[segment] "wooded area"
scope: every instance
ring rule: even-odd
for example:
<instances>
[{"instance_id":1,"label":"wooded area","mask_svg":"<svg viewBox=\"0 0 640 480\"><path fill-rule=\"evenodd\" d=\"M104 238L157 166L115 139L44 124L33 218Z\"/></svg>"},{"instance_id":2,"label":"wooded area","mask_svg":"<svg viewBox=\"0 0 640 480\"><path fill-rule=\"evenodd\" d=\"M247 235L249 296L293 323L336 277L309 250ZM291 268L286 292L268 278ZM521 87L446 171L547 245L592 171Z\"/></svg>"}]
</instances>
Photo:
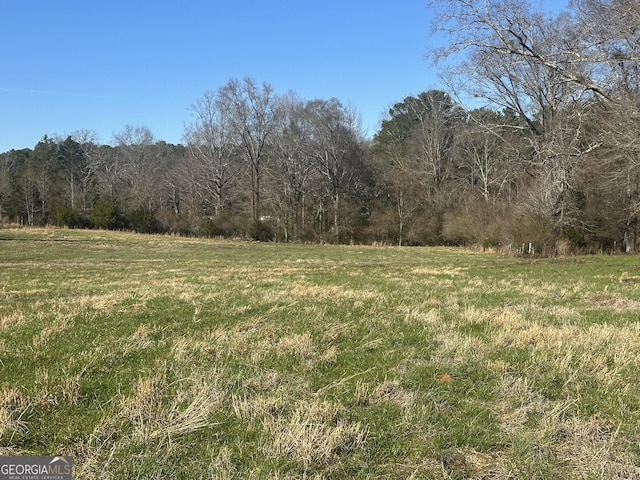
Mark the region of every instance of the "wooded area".
<instances>
[{"instance_id":1,"label":"wooded area","mask_svg":"<svg viewBox=\"0 0 640 480\"><path fill-rule=\"evenodd\" d=\"M513 252L561 253L607 251L636 252L640 203L640 4L634 0L572 0L570 11L554 16L534 12L525 0L436 0L430 6L440 12L433 27L448 39L446 47L428 53L445 72L442 89L426 91L395 103L372 140L363 138L357 112L335 99L302 100L293 93L278 96L269 84L259 84L247 77L203 94L191 107L191 123L185 128L183 145L172 145L156 139L147 127L126 125L109 146L97 143L91 131L79 131L65 138L44 137L34 148L0 153L0 221L30 225L46 224L205 236L245 237L268 241L396 244L401 245L473 245Z\"/></svg>"}]
</instances>

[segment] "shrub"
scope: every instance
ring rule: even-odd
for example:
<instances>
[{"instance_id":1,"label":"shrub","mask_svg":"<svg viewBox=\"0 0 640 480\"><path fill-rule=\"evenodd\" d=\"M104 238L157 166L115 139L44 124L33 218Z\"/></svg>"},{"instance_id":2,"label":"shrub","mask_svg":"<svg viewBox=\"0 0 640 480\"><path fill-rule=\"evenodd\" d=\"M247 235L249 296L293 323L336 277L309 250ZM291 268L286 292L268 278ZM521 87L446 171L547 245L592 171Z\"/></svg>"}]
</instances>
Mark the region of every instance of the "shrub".
<instances>
[{"instance_id":1,"label":"shrub","mask_svg":"<svg viewBox=\"0 0 640 480\"><path fill-rule=\"evenodd\" d=\"M127 217L130 226L136 233L159 233L162 229L151 211L143 208L140 208L130 213Z\"/></svg>"},{"instance_id":2,"label":"shrub","mask_svg":"<svg viewBox=\"0 0 640 480\"><path fill-rule=\"evenodd\" d=\"M118 224L118 215L116 207L110 199L98 199L94 205L91 214L91 222L95 228L108 229L114 229Z\"/></svg>"},{"instance_id":3,"label":"shrub","mask_svg":"<svg viewBox=\"0 0 640 480\"><path fill-rule=\"evenodd\" d=\"M259 220L255 220L251 225L249 234L254 240L261 241L269 241L273 240L274 236L274 232L270 225L266 223Z\"/></svg>"},{"instance_id":4,"label":"shrub","mask_svg":"<svg viewBox=\"0 0 640 480\"><path fill-rule=\"evenodd\" d=\"M76 210L67 206L61 206L56 209L55 221L57 226L61 226L71 228L82 228L87 226L87 220Z\"/></svg>"},{"instance_id":5,"label":"shrub","mask_svg":"<svg viewBox=\"0 0 640 480\"><path fill-rule=\"evenodd\" d=\"M208 237L226 237L231 238L240 236L240 230L237 224L231 216L227 214L222 214L211 217L205 217L202 222L201 229L202 235Z\"/></svg>"}]
</instances>

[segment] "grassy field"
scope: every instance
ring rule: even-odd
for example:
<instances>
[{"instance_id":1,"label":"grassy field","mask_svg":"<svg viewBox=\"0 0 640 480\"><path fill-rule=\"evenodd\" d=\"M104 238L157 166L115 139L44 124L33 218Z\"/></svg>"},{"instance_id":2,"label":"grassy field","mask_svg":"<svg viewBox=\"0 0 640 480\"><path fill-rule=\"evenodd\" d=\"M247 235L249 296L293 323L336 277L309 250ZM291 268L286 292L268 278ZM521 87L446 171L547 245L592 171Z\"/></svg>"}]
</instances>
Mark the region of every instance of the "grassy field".
<instances>
[{"instance_id":1,"label":"grassy field","mask_svg":"<svg viewBox=\"0 0 640 480\"><path fill-rule=\"evenodd\" d=\"M106 232L0 229L0 455L73 455L75 479L133 479L384 478L589 479L640 478L640 258L633 256L601 256L548 259L509 258L445 248L352 247L238 243Z\"/></svg>"}]
</instances>

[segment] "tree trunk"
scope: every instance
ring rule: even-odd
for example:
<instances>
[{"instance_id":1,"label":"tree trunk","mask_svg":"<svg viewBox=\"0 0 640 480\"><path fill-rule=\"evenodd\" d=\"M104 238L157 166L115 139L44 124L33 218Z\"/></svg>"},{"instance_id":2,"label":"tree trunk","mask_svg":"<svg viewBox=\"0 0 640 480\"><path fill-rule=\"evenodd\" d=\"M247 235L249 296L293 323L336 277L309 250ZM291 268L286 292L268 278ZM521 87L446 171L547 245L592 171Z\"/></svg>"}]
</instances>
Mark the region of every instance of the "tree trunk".
<instances>
[{"instance_id":1,"label":"tree trunk","mask_svg":"<svg viewBox=\"0 0 640 480\"><path fill-rule=\"evenodd\" d=\"M335 238L337 243L339 243L340 238L339 237L339 209L340 199L339 192L336 190L334 193L334 224Z\"/></svg>"},{"instance_id":2,"label":"tree trunk","mask_svg":"<svg viewBox=\"0 0 640 480\"><path fill-rule=\"evenodd\" d=\"M401 189L399 193L398 200L397 209L399 218L398 239L398 246L402 246L403 242L404 212L404 197L403 192Z\"/></svg>"},{"instance_id":3,"label":"tree trunk","mask_svg":"<svg viewBox=\"0 0 640 480\"><path fill-rule=\"evenodd\" d=\"M635 218L628 219L625 224L625 229L623 239L623 243L626 253L631 253L636 250L637 234L637 218L633 217Z\"/></svg>"}]
</instances>

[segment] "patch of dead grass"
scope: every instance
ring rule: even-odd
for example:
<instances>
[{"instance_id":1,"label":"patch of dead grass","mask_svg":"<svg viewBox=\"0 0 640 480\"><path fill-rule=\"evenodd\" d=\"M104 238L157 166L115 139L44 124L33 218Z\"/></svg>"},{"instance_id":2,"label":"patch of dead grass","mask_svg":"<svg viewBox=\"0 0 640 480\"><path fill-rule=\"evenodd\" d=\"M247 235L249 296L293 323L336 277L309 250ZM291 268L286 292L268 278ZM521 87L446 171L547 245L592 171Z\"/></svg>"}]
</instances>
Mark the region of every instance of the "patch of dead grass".
<instances>
[{"instance_id":1,"label":"patch of dead grass","mask_svg":"<svg viewBox=\"0 0 640 480\"><path fill-rule=\"evenodd\" d=\"M237 417L251 424L260 423L271 417L278 417L290 412L295 403L294 399L301 399L312 398L312 393L305 382L301 382L299 377L288 375L273 369L259 371L256 375L250 376L242 380L232 397L232 410Z\"/></svg>"},{"instance_id":2,"label":"patch of dead grass","mask_svg":"<svg viewBox=\"0 0 640 480\"><path fill-rule=\"evenodd\" d=\"M625 271L626 272L623 272L617 280L621 283L636 283L640 282L640 276L636 275L632 275Z\"/></svg>"},{"instance_id":3,"label":"patch of dead grass","mask_svg":"<svg viewBox=\"0 0 640 480\"><path fill-rule=\"evenodd\" d=\"M464 334L447 326L435 333L433 337L436 343L436 347L431 356L431 361L443 368L445 367L450 370L454 370L460 366L471 363L480 364L485 363L486 357L490 350L489 344L484 340Z\"/></svg>"},{"instance_id":4,"label":"patch of dead grass","mask_svg":"<svg viewBox=\"0 0 640 480\"><path fill-rule=\"evenodd\" d=\"M10 312L5 314L0 314L0 329L7 329L20 324L25 321L25 316L23 312L18 311L14 312Z\"/></svg>"},{"instance_id":5,"label":"patch of dead grass","mask_svg":"<svg viewBox=\"0 0 640 480\"><path fill-rule=\"evenodd\" d=\"M45 349L49 338L55 335L63 334L68 328L68 318L57 316L53 321L45 325L33 338L33 347L37 350Z\"/></svg>"},{"instance_id":6,"label":"patch of dead grass","mask_svg":"<svg viewBox=\"0 0 640 480\"><path fill-rule=\"evenodd\" d=\"M404 321L410 325L417 325L421 324L430 325L439 325L442 321L440 308L426 307L427 308L417 307L403 307L399 309L399 313L404 316Z\"/></svg>"},{"instance_id":7,"label":"patch of dead grass","mask_svg":"<svg viewBox=\"0 0 640 480\"><path fill-rule=\"evenodd\" d=\"M583 297L583 303L587 309L596 310L605 309L617 313L622 313L640 310L640 300L611 294L598 294L594 295Z\"/></svg>"},{"instance_id":8,"label":"patch of dead grass","mask_svg":"<svg viewBox=\"0 0 640 480\"><path fill-rule=\"evenodd\" d=\"M357 404L364 405L383 403L391 403L406 411L412 407L416 401L416 397L415 393L403 388L399 381L386 379L377 385L373 386L365 382L357 382L354 395Z\"/></svg>"},{"instance_id":9,"label":"patch of dead grass","mask_svg":"<svg viewBox=\"0 0 640 480\"><path fill-rule=\"evenodd\" d=\"M122 350L125 355L138 350L145 350L155 345L157 341L151 338L155 333L155 328L147 324L140 324L134 333L127 338L123 340Z\"/></svg>"},{"instance_id":10,"label":"patch of dead grass","mask_svg":"<svg viewBox=\"0 0 640 480\"><path fill-rule=\"evenodd\" d=\"M304 282L297 282L291 289L282 292L285 297L311 298L323 300L330 299L338 301L345 300L353 301L380 300L384 297L383 293L373 289L362 289L356 290L337 285L315 285Z\"/></svg>"},{"instance_id":11,"label":"patch of dead grass","mask_svg":"<svg viewBox=\"0 0 640 480\"><path fill-rule=\"evenodd\" d=\"M251 424L262 421L267 418L277 417L283 414L287 409L289 405L289 401L284 397L280 395L268 394L266 395L261 394L250 397L233 396L232 401L232 407L234 412L237 417Z\"/></svg>"},{"instance_id":12,"label":"patch of dead grass","mask_svg":"<svg viewBox=\"0 0 640 480\"><path fill-rule=\"evenodd\" d=\"M216 384L220 376L219 372L213 372L206 381L202 379L186 378L175 383L181 384L175 393L176 384L168 384L166 370L161 368L149 377L139 377L132 396L121 398L114 413L114 419L125 419L133 426L132 441L155 441L170 445L176 438L202 429L211 425L210 417L220 406L223 394Z\"/></svg>"},{"instance_id":13,"label":"patch of dead grass","mask_svg":"<svg viewBox=\"0 0 640 480\"><path fill-rule=\"evenodd\" d=\"M262 441L262 452L269 457L286 457L295 461L301 465L307 470L313 466L325 466L338 462L341 456L350 454L355 450L363 447L367 442L368 430L358 422L351 422L343 418L336 418L336 413L339 409L327 402L299 405L291 415L266 418L263 424L263 428L270 435Z\"/></svg>"},{"instance_id":14,"label":"patch of dead grass","mask_svg":"<svg viewBox=\"0 0 640 480\"><path fill-rule=\"evenodd\" d=\"M123 295L119 288L117 290L104 294L87 294L74 297L68 297L65 301L69 308L77 312L79 311L84 312L92 311L100 313L108 313L114 310L115 305L122 301Z\"/></svg>"},{"instance_id":15,"label":"patch of dead grass","mask_svg":"<svg viewBox=\"0 0 640 480\"><path fill-rule=\"evenodd\" d=\"M12 409L4 406L0 406L0 442L8 444L12 443L14 435L26 432L28 430L27 426L27 422L23 420L23 416L26 410L21 411L17 409Z\"/></svg>"},{"instance_id":16,"label":"patch of dead grass","mask_svg":"<svg viewBox=\"0 0 640 480\"><path fill-rule=\"evenodd\" d=\"M433 267L420 267L414 268L410 272L414 275L437 276L448 276L453 277L458 276L464 274L467 270L467 268L461 267L431 268Z\"/></svg>"},{"instance_id":17,"label":"patch of dead grass","mask_svg":"<svg viewBox=\"0 0 640 480\"><path fill-rule=\"evenodd\" d=\"M323 322L322 335L324 340L328 342L334 342L340 338L350 335L357 327L356 322L352 321L336 322L328 321L327 323Z\"/></svg>"},{"instance_id":18,"label":"patch of dead grass","mask_svg":"<svg viewBox=\"0 0 640 480\"><path fill-rule=\"evenodd\" d=\"M303 368L307 370L314 368L317 363L332 363L336 360L337 354L337 350L335 346L331 345L322 349L315 344L309 332L305 332L300 334L293 334L280 338L275 346L276 350L279 355L284 354L293 354L300 363Z\"/></svg>"},{"instance_id":19,"label":"patch of dead grass","mask_svg":"<svg viewBox=\"0 0 640 480\"><path fill-rule=\"evenodd\" d=\"M619 437L619 427L606 423L596 416L589 418L582 418L574 411L578 400L566 399L551 401L532 390L526 378L504 374L500 390L499 417L506 438L526 442L532 448L543 448L561 463L567 465L578 478L588 478L595 474L600 478L615 479L640 478L640 469L636 464L634 456L627 450L624 440ZM520 458L515 460L523 468L525 459ZM535 426L530 425L531 418L535 419Z\"/></svg>"},{"instance_id":20,"label":"patch of dead grass","mask_svg":"<svg viewBox=\"0 0 640 480\"><path fill-rule=\"evenodd\" d=\"M80 384L81 374L61 377L55 376L51 376L46 368L41 368L36 370L34 386L34 392L29 398L30 404L38 407L49 408L64 404L77 405L80 400Z\"/></svg>"}]
</instances>

